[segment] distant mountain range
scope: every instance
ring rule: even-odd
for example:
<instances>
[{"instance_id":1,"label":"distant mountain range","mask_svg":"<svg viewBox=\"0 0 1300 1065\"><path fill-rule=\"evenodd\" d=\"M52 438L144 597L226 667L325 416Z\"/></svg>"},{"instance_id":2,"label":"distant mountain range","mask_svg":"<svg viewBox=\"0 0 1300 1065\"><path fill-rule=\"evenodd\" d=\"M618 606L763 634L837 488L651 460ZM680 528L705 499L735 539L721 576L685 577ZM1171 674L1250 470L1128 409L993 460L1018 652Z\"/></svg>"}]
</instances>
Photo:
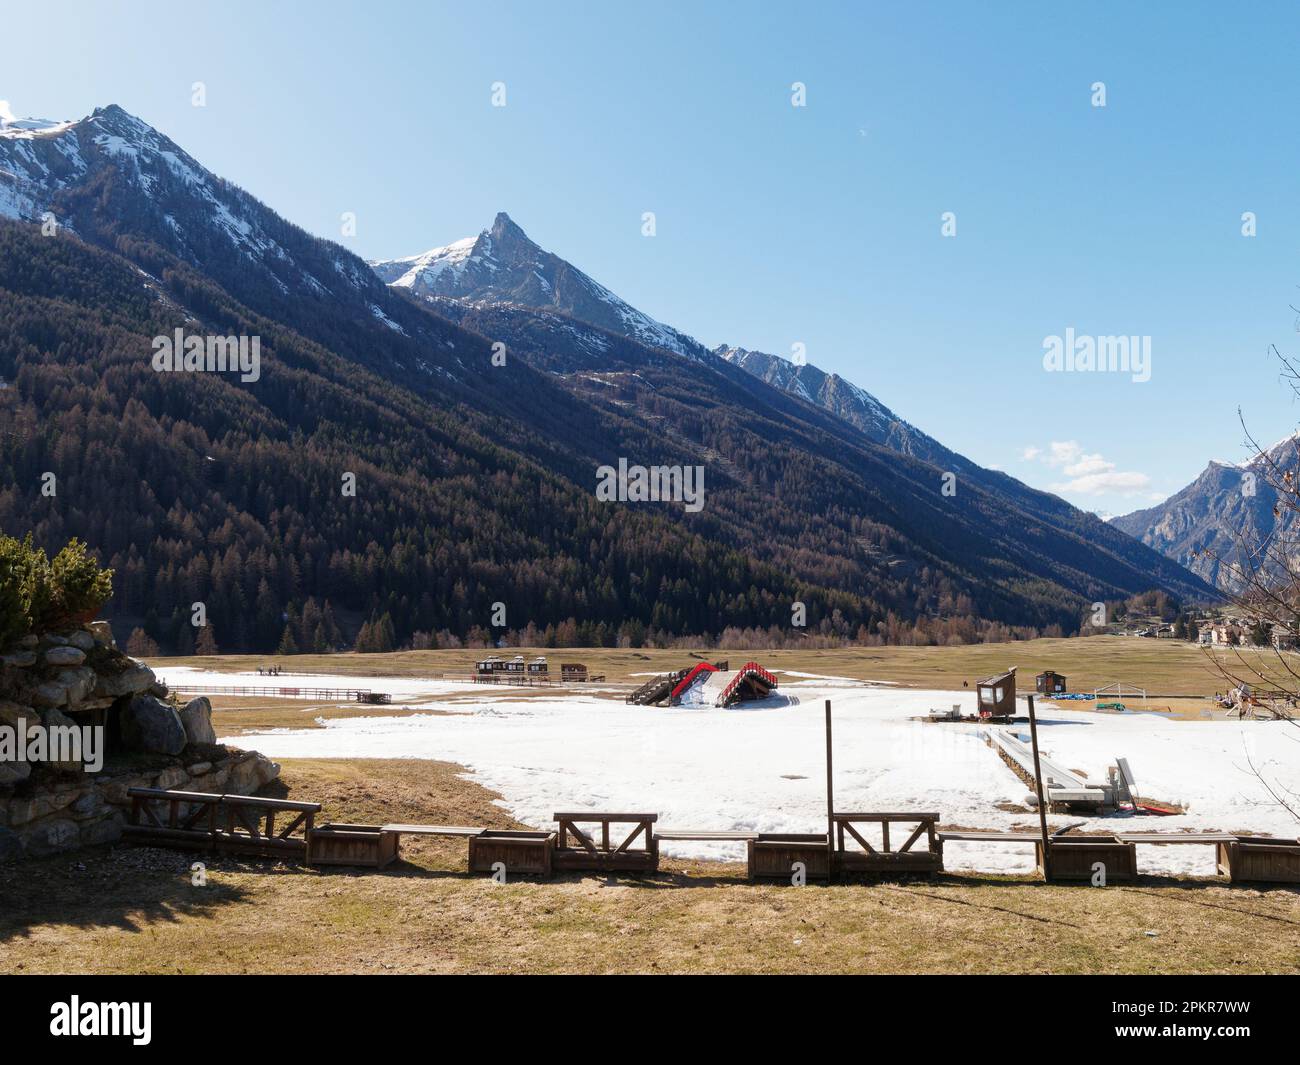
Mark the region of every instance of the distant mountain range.
<instances>
[{"instance_id":1,"label":"distant mountain range","mask_svg":"<svg viewBox=\"0 0 1300 1065\"><path fill-rule=\"evenodd\" d=\"M1295 515L1283 507L1279 516L1273 512L1278 499L1267 472L1271 466L1282 475L1289 471L1300 474L1300 442L1294 436L1264 448L1258 456L1243 464L1212 461L1193 482L1160 504L1112 519L1111 524L1183 565L1207 581L1229 592L1239 589L1240 576L1262 562L1258 547L1281 539L1293 542L1297 532Z\"/></svg>"},{"instance_id":2,"label":"distant mountain range","mask_svg":"<svg viewBox=\"0 0 1300 1065\"><path fill-rule=\"evenodd\" d=\"M556 255L539 248L503 213L482 234L406 259L366 263L337 244L311 236L200 164L164 135L115 106L77 122L0 125L0 229L0 472L0 528L50 543L82 535L117 569L119 623L142 626L167 649L186 649L190 603L203 599L223 650L347 644L366 619L401 643L418 632L487 633L497 603L505 603L508 626L565 642L637 641L647 633L716 635L727 627L790 632L791 603L806 603L811 632L893 639L978 638L998 626L1075 628L1086 604L1160 587L1188 598L1213 594L1198 577L1094 517L951 452L842 379L755 353L714 350L644 314ZM154 373L151 341L175 331L260 336L264 366L253 384L232 375ZM596 470L618 461L704 468L707 502L699 514L670 503L602 503L595 498ZM45 471L59 473L57 498L38 492ZM355 497L339 492L343 475L355 475ZM46 214L59 222L56 238L41 234ZM956 495L944 494L945 473L956 473Z\"/></svg>"}]
</instances>

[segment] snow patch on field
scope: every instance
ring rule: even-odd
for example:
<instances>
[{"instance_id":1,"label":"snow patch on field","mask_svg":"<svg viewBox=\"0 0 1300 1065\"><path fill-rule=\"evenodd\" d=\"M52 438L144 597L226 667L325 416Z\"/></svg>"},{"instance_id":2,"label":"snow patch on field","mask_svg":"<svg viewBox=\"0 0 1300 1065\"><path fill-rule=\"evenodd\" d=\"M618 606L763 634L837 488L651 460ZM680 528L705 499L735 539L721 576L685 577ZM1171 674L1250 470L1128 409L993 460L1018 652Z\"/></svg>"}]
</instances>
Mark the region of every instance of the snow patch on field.
<instances>
[{"instance_id":1,"label":"snow patch on field","mask_svg":"<svg viewBox=\"0 0 1300 1065\"><path fill-rule=\"evenodd\" d=\"M911 720L933 707L974 709L974 693L800 687L797 695L728 709L641 707L582 693L547 692L524 698L507 690L423 678L319 678L318 686L365 686L404 697L460 694L456 701L428 704L447 714L335 719L316 730L275 730L241 736L232 742L278 757L418 758L457 762L468 767L471 779L500 794L508 811L528 825L548 825L557 809L605 809L658 811L660 828L780 832L821 831L825 825L823 695L834 703L836 804L839 809L937 811L945 825L970 829L1037 829L1037 818L1025 805L1027 789L982 741L974 724L937 725ZM1300 786L1300 747L1283 724L1247 721L1180 722L1143 714L1101 714L1042 703L1040 739L1052 759L1097 778L1120 756L1129 758L1143 795L1187 802L1188 813L1171 818L1050 816L1052 829L1080 823L1083 831L1246 830L1295 838L1298 828L1249 771L1246 752L1273 777L1292 787ZM1032 846L955 842L944 847L947 868L1026 873L1033 868ZM1144 870L1211 875L1215 868L1210 846L1144 847L1139 859ZM738 859L743 851L732 844L684 843L663 846L667 855Z\"/></svg>"}]
</instances>

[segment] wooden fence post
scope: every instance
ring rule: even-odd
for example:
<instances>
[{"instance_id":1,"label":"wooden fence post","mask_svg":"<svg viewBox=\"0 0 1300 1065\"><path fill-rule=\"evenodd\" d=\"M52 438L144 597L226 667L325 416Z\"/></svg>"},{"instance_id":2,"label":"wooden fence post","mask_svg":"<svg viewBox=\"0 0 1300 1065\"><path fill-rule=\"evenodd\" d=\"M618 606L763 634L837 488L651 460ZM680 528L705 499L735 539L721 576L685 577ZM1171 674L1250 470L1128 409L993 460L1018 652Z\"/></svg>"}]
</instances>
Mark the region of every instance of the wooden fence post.
<instances>
[{"instance_id":1,"label":"wooden fence post","mask_svg":"<svg viewBox=\"0 0 1300 1065\"><path fill-rule=\"evenodd\" d=\"M1034 701L1034 695L1027 696L1030 723L1035 782L1040 823L1044 879L1050 882L1050 864L1049 841L1044 791L1041 770Z\"/></svg>"},{"instance_id":2,"label":"wooden fence post","mask_svg":"<svg viewBox=\"0 0 1300 1065\"><path fill-rule=\"evenodd\" d=\"M833 757L831 702L828 698L825 702L826 773L827 797L827 871L827 884L831 883L833 874L835 853L833 779L832 775Z\"/></svg>"}]
</instances>

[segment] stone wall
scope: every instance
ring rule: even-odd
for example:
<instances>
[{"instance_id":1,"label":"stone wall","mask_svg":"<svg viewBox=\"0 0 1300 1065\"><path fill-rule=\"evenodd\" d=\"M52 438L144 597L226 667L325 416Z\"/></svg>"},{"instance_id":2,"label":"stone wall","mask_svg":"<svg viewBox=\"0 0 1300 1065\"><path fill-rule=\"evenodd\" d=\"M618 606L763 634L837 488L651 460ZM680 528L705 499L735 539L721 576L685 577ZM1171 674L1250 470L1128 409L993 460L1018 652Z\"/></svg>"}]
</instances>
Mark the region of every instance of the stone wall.
<instances>
[{"instance_id":1,"label":"stone wall","mask_svg":"<svg viewBox=\"0 0 1300 1065\"><path fill-rule=\"evenodd\" d=\"M136 786L250 795L278 777L280 767L256 752L239 751L215 744L209 700L201 697L182 704L158 681L150 667L118 651L107 622L95 622L73 632L28 637L0 659L0 725L11 729L76 725L102 727L110 745L104 764L97 772L87 772L83 761L0 761L0 862L39 856L117 840L131 808L127 790Z\"/></svg>"}]
</instances>

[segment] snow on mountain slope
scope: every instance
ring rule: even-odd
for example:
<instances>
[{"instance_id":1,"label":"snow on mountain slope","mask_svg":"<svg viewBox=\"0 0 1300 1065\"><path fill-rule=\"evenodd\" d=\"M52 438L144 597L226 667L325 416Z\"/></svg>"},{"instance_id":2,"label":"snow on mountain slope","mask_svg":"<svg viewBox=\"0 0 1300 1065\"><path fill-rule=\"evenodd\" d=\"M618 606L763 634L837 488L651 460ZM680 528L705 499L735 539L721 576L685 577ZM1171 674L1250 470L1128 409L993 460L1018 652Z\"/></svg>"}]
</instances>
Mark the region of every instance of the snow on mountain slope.
<instances>
[{"instance_id":1,"label":"snow on mountain slope","mask_svg":"<svg viewBox=\"0 0 1300 1065\"><path fill-rule=\"evenodd\" d=\"M810 364L798 364L773 354L722 345L714 349L714 354L771 384L832 412L864 432L873 439L897 451L936 463L951 465L956 456L941 444L898 416L868 392L835 374L829 374Z\"/></svg>"},{"instance_id":2,"label":"snow on mountain slope","mask_svg":"<svg viewBox=\"0 0 1300 1065\"><path fill-rule=\"evenodd\" d=\"M472 302L508 303L541 309L553 309L643 342L699 360L706 352L699 342L641 312L571 264L536 245L504 211L497 215L492 226L479 234L420 254L399 259L370 261L369 265L384 282L418 296L455 298Z\"/></svg>"},{"instance_id":3,"label":"snow on mountain slope","mask_svg":"<svg viewBox=\"0 0 1300 1065\"><path fill-rule=\"evenodd\" d=\"M384 373L462 379L468 372L465 358L482 349L482 342L418 307L385 285L363 260L339 245L309 234L242 189L205 168L168 137L116 105L109 105L76 122L19 121L5 107L0 115L0 218L40 223L48 213L57 220L59 232L71 232L90 243L127 254L146 275L168 267L168 255L211 277L242 303L274 319L288 316L299 330ZM372 343L366 330L379 331L398 344Z\"/></svg>"},{"instance_id":4,"label":"snow on mountain slope","mask_svg":"<svg viewBox=\"0 0 1300 1065\"><path fill-rule=\"evenodd\" d=\"M339 277L353 287L370 284L367 276L335 259L333 279L296 264L284 241L285 223L244 191L211 173L166 136L114 104L78 121L56 122L0 116L0 216L34 221L51 211L61 225L78 231L79 223L71 195L96 180L111 182L116 191L119 177L154 208L166 231L159 243L174 245L183 256L197 262L210 252L214 234L244 257L273 267L272 282L283 294L295 279L320 295L328 294Z\"/></svg>"}]
</instances>

